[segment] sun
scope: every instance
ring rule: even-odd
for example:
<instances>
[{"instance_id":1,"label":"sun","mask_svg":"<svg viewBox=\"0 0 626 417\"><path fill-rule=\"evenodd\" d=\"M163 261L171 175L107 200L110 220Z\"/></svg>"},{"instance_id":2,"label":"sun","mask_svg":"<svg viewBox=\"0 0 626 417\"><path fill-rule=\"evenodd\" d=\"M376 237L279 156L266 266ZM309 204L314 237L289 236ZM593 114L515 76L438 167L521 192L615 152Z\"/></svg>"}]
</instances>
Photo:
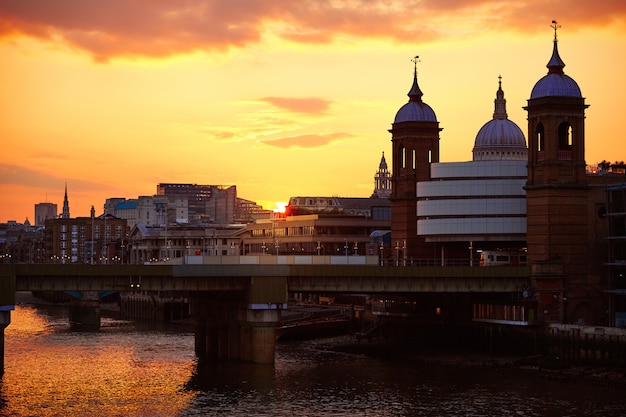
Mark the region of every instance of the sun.
<instances>
[{"instance_id":1,"label":"sun","mask_svg":"<svg viewBox=\"0 0 626 417\"><path fill-rule=\"evenodd\" d=\"M273 209L273 212L276 213L285 213L286 209L286 206L289 204L286 202L275 202L275 204L277 208Z\"/></svg>"}]
</instances>

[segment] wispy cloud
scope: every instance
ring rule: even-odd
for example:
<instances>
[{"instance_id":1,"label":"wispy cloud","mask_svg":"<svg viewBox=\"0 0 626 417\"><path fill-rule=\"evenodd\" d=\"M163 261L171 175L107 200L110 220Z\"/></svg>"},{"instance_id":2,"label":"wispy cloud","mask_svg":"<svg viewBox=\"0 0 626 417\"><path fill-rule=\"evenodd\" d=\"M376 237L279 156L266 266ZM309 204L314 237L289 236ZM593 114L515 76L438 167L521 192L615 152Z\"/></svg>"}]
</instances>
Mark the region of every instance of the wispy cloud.
<instances>
[{"instance_id":1,"label":"wispy cloud","mask_svg":"<svg viewBox=\"0 0 626 417\"><path fill-rule=\"evenodd\" d=\"M303 148L312 148L325 146L333 142L352 137L352 134L337 132L339 133L321 134L308 134L282 138L278 139L270 139L260 141L264 144L280 148L292 148L296 147Z\"/></svg>"},{"instance_id":2,"label":"wispy cloud","mask_svg":"<svg viewBox=\"0 0 626 417\"><path fill-rule=\"evenodd\" d=\"M51 42L59 42L86 52L99 61L121 56L161 57L200 51L225 51L261 42L268 33L298 43L331 43L342 37L391 39L397 42L423 42L450 36L454 33L473 33L488 30L511 30L527 33L544 30L551 19L559 19L570 28L607 25L616 22L625 23L626 3L622 0L598 0L591 2L584 0L522 0L511 2L496 0L416 0L380 1L362 0L343 1L329 0L247 0L233 1L211 0L107 0L67 0L61 1L39 0L1 0L0 5L0 37L7 38L17 35L25 35Z\"/></svg>"},{"instance_id":3,"label":"wispy cloud","mask_svg":"<svg viewBox=\"0 0 626 417\"><path fill-rule=\"evenodd\" d=\"M17 185L30 188L45 189L62 189L65 183L71 183L74 190L107 190L112 188L104 184L88 181L78 178L62 178L29 168L17 165L7 164L0 163L0 185Z\"/></svg>"},{"instance_id":4,"label":"wispy cloud","mask_svg":"<svg viewBox=\"0 0 626 417\"><path fill-rule=\"evenodd\" d=\"M307 98L281 97L264 97L257 100L268 103L276 107L292 112L308 114L323 114L330 108L331 101L320 98L311 97Z\"/></svg>"}]
</instances>

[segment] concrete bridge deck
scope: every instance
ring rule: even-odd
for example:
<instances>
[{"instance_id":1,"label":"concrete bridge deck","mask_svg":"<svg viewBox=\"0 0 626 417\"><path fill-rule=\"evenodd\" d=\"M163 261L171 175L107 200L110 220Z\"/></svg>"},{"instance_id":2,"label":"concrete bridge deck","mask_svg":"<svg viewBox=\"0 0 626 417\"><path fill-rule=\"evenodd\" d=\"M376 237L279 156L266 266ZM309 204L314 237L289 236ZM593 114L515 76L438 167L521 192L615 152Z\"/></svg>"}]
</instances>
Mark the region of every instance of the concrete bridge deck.
<instances>
[{"instance_id":1,"label":"concrete bridge deck","mask_svg":"<svg viewBox=\"0 0 626 417\"><path fill-rule=\"evenodd\" d=\"M16 291L127 291L138 283L143 291L174 291L193 292L216 291L246 291L254 278L259 285L264 278L273 278L266 283L287 285L288 291L304 292L379 293L503 293L520 291L529 285L530 269L525 267L462 267L341 265L155 265L89 265L67 264L0 264L0 280Z\"/></svg>"}]
</instances>

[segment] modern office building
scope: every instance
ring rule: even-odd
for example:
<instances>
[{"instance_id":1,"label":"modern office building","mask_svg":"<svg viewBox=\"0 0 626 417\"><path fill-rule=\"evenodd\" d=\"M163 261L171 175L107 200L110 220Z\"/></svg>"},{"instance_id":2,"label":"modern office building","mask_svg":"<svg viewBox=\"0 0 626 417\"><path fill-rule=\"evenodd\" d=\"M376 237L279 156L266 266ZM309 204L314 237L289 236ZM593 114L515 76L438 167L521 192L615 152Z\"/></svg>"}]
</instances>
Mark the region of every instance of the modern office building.
<instances>
[{"instance_id":1,"label":"modern office building","mask_svg":"<svg viewBox=\"0 0 626 417\"><path fill-rule=\"evenodd\" d=\"M45 202L41 203L35 204L35 226L43 226L48 219L53 219L57 217L57 205L53 203Z\"/></svg>"}]
</instances>

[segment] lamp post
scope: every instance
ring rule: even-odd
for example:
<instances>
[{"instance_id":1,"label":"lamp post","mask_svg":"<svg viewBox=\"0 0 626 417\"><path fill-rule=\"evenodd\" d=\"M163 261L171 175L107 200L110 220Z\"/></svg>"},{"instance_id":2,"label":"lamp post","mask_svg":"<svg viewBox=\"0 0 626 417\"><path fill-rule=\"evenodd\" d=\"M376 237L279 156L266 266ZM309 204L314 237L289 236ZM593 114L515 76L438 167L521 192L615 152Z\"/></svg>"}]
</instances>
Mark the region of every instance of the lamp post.
<instances>
[{"instance_id":1,"label":"lamp post","mask_svg":"<svg viewBox=\"0 0 626 417\"><path fill-rule=\"evenodd\" d=\"M262 244L261 248L262 250L263 256L264 254L265 256L267 247L265 241L263 241Z\"/></svg>"},{"instance_id":2,"label":"lamp post","mask_svg":"<svg viewBox=\"0 0 626 417\"><path fill-rule=\"evenodd\" d=\"M406 240L403 240L403 248L402 246L403 254L403 266L406 266L406 248L407 248L406 244Z\"/></svg>"},{"instance_id":3,"label":"lamp post","mask_svg":"<svg viewBox=\"0 0 626 417\"><path fill-rule=\"evenodd\" d=\"M317 246L316 248L318 257L320 255L321 247L321 242L319 241L317 241Z\"/></svg>"},{"instance_id":4,"label":"lamp post","mask_svg":"<svg viewBox=\"0 0 626 417\"><path fill-rule=\"evenodd\" d=\"M121 247L121 263L124 264L124 254L126 246L125 247L124 239L122 239L120 249Z\"/></svg>"},{"instance_id":5,"label":"lamp post","mask_svg":"<svg viewBox=\"0 0 626 417\"><path fill-rule=\"evenodd\" d=\"M355 240L353 248L354 250L354 255L357 256L358 254L358 244Z\"/></svg>"},{"instance_id":6,"label":"lamp post","mask_svg":"<svg viewBox=\"0 0 626 417\"><path fill-rule=\"evenodd\" d=\"M384 266L384 244L382 240L381 239L380 248L379 246L380 252L380 265L383 266Z\"/></svg>"},{"instance_id":7,"label":"lamp post","mask_svg":"<svg viewBox=\"0 0 626 417\"><path fill-rule=\"evenodd\" d=\"M400 251L399 241L397 241L396 244L395 248L396 252L396 266L399 266L399 249Z\"/></svg>"}]
</instances>

